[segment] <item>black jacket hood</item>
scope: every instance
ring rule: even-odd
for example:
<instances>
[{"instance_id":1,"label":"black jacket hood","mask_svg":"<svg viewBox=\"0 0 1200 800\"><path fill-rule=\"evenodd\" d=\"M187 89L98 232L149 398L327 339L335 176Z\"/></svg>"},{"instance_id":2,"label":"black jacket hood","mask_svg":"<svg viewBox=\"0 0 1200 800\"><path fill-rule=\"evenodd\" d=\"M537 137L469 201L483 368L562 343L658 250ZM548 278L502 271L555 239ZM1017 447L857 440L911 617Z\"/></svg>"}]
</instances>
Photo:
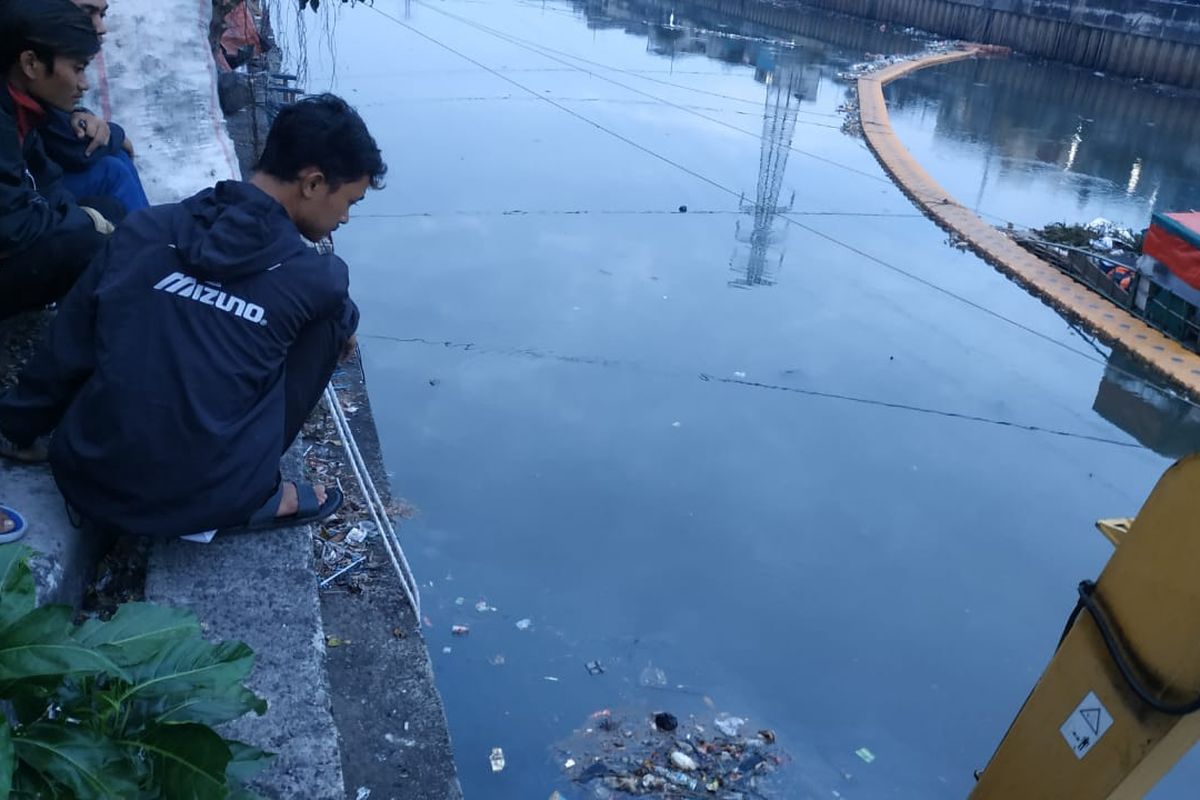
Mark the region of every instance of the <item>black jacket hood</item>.
<instances>
[{"instance_id":1,"label":"black jacket hood","mask_svg":"<svg viewBox=\"0 0 1200 800\"><path fill-rule=\"evenodd\" d=\"M282 206L273 198L251 184L237 181L225 181L184 201L183 206L190 218L190 222L175 231L175 245L188 272L201 281L231 281L264 271L305 252L309 248Z\"/></svg>"}]
</instances>

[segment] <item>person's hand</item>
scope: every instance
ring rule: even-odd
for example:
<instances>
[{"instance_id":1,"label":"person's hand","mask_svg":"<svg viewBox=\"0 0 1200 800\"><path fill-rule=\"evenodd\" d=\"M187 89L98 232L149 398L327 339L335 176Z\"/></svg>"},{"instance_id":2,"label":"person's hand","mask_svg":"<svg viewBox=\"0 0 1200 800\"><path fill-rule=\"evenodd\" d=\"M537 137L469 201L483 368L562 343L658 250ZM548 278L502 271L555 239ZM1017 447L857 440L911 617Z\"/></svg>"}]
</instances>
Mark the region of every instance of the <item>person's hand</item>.
<instances>
[{"instance_id":1,"label":"person's hand","mask_svg":"<svg viewBox=\"0 0 1200 800\"><path fill-rule=\"evenodd\" d=\"M96 231L102 234L109 235L115 231L115 226L108 220L97 210L91 207L81 206L82 210L90 217L94 225Z\"/></svg>"},{"instance_id":2,"label":"person's hand","mask_svg":"<svg viewBox=\"0 0 1200 800\"><path fill-rule=\"evenodd\" d=\"M122 143L122 149L128 154L130 158L135 158L135 152L134 147L130 139L126 136Z\"/></svg>"},{"instance_id":3,"label":"person's hand","mask_svg":"<svg viewBox=\"0 0 1200 800\"><path fill-rule=\"evenodd\" d=\"M343 347L341 355L339 360L344 363L352 358L356 353L358 345L356 335L352 334Z\"/></svg>"},{"instance_id":4,"label":"person's hand","mask_svg":"<svg viewBox=\"0 0 1200 800\"><path fill-rule=\"evenodd\" d=\"M77 138L81 139L88 138L90 142L85 151L85 155L90 157L97 149L108 145L111 137L111 133L109 125L106 121L86 111L76 111L71 114L71 124L76 133Z\"/></svg>"}]
</instances>

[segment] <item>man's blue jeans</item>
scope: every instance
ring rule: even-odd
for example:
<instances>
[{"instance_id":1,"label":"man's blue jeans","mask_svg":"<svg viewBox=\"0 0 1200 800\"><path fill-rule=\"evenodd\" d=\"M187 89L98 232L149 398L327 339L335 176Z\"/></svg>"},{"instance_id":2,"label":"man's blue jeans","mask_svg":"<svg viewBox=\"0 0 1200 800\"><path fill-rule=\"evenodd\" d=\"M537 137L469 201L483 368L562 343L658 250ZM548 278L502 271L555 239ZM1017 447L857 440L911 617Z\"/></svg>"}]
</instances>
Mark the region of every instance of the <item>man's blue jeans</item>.
<instances>
[{"instance_id":1,"label":"man's blue jeans","mask_svg":"<svg viewBox=\"0 0 1200 800\"><path fill-rule=\"evenodd\" d=\"M77 198L92 196L104 196L114 198L124 206L126 213L131 213L149 205L136 168L127 153L122 151L115 155L105 156L99 159L88 169L82 172L64 172L64 185Z\"/></svg>"}]
</instances>

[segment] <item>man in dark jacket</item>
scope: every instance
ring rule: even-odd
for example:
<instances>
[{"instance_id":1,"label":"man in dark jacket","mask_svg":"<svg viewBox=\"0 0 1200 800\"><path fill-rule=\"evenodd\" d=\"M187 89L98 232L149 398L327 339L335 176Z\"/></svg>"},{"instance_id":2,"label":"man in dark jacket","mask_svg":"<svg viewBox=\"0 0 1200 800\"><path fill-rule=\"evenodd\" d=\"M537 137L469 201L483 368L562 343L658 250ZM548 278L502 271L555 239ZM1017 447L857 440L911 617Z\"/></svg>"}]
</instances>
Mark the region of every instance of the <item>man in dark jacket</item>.
<instances>
[{"instance_id":1,"label":"man in dark jacket","mask_svg":"<svg viewBox=\"0 0 1200 800\"><path fill-rule=\"evenodd\" d=\"M77 197L111 197L120 203L126 213L131 213L149 205L136 167L133 162L134 148L121 126L102 119L85 108L77 107L71 112L50 108L40 130L47 155L62 168L64 185ZM108 0L72 0L88 16L102 42L107 29L105 18L108 10Z\"/></svg>"},{"instance_id":2,"label":"man in dark jacket","mask_svg":"<svg viewBox=\"0 0 1200 800\"><path fill-rule=\"evenodd\" d=\"M88 17L69 0L0 0L0 69L4 82L0 89L0 319L53 302L66 293L104 242L112 227L105 215L119 217L119 205L87 198L79 202L63 186L61 169L46 156L37 129L51 107L69 111L87 87L84 68L99 49L99 40Z\"/></svg>"},{"instance_id":3,"label":"man in dark jacket","mask_svg":"<svg viewBox=\"0 0 1200 800\"><path fill-rule=\"evenodd\" d=\"M380 188L386 169L377 146L357 113L338 97L323 94L285 107L272 126L254 177L248 182L225 181L178 204L152 207L128 218L64 301L40 351L31 359L16 388L0 398L0 449L14 456L54 429L48 452L58 486L72 507L103 528L143 535L179 536L218 530L265 528L320 518L336 510L342 499L337 490L280 481L278 461L321 396L341 354L352 345L358 312L348 295L348 267L336 256L313 247L349 218L349 209L371 187Z\"/></svg>"}]
</instances>

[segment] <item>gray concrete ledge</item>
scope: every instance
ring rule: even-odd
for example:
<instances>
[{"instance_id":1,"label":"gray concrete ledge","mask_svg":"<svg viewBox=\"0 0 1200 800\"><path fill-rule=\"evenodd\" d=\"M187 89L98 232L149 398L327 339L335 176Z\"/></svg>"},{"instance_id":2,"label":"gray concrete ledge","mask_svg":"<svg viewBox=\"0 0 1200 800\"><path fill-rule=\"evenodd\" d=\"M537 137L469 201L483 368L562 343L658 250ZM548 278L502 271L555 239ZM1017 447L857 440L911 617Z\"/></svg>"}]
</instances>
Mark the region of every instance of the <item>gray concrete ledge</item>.
<instances>
[{"instance_id":1,"label":"gray concrete ledge","mask_svg":"<svg viewBox=\"0 0 1200 800\"><path fill-rule=\"evenodd\" d=\"M27 520L30 530L21 542L37 553L29 564L35 577L38 604L58 603L79 607L85 586L92 579L97 562L108 543L103 537L85 533L71 525L63 499L47 465L20 465L0 460L0 500L19 511Z\"/></svg>"},{"instance_id":2,"label":"gray concrete ledge","mask_svg":"<svg viewBox=\"0 0 1200 800\"><path fill-rule=\"evenodd\" d=\"M312 557L311 535L307 528L216 538L210 545L175 540L156 542L150 552L146 584L146 600L194 610L210 639L232 639L246 642L257 656L248 686L267 699L270 708L262 718L251 714L228 725L223 734L278 754L272 766L258 777L252 787L264 797L327 800L344 797L338 737L330 712L329 688L325 668L325 640Z\"/></svg>"}]
</instances>

